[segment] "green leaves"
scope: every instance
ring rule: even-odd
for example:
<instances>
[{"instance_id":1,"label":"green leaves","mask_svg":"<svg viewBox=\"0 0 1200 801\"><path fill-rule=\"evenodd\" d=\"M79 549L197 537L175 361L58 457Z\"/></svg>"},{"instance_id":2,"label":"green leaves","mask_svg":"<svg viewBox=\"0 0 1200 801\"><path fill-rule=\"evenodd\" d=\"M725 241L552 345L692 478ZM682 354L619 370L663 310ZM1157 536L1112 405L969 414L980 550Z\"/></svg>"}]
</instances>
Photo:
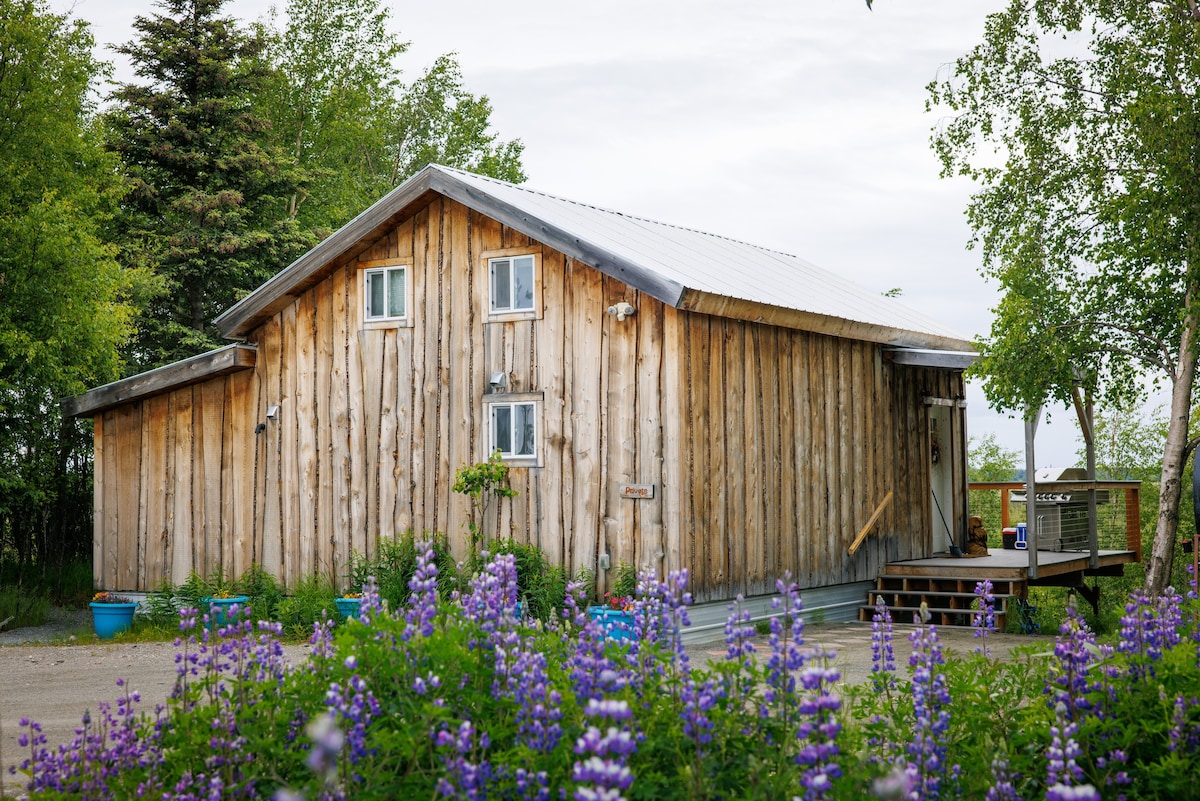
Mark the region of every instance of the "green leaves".
<instances>
[{"instance_id":1,"label":"green leaves","mask_svg":"<svg viewBox=\"0 0 1200 801\"><path fill-rule=\"evenodd\" d=\"M984 274L1000 283L1002 295L990 336L979 343L983 354L974 369L994 407L1027 412L1049 399L1065 402L1078 381L1107 404L1121 405L1142 394L1145 379L1166 379L1172 386L1172 414L1164 449L1160 516L1148 585L1154 592L1164 589L1178 517L1179 485L1196 364L1195 343L1200 330L1200 154L1200 15L1184 6L1150 5L1132 0L1053 0L1031 4L1014 0L1005 11L989 16L983 42L953 64L944 78L930 85L930 108L947 108L953 116L932 136L945 175L969 175L982 186L969 205L968 216L984 260Z\"/></svg>"},{"instance_id":2,"label":"green leaves","mask_svg":"<svg viewBox=\"0 0 1200 801\"><path fill-rule=\"evenodd\" d=\"M90 553L88 437L75 422L62 420L57 400L120 376L118 349L131 335L133 310L129 299L149 285L145 271L121 266L106 236L110 213L124 189L114 160L100 148L89 116L91 83L105 72L91 56L93 40L85 27L33 0L0 0L0 165L0 373L0 508L0 550L14 549L26 561L34 558L64 560Z\"/></svg>"}]
</instances>

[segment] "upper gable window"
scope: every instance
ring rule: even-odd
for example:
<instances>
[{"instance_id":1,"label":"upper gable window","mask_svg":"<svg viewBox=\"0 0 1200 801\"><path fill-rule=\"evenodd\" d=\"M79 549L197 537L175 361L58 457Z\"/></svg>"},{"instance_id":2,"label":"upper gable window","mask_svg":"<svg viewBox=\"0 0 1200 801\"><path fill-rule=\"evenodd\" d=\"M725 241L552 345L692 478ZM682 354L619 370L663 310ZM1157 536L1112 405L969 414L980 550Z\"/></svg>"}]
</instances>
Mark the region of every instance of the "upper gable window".
<instances>
[{"instance_id":1,"label":"upper gable window","mask_svg":"<svg viewBox=\"0 0 1200 801\"><path fill-rule=\"evenodd\" d=\"M364 301L364 320L369 322L380 321L404 322L408 320L409 292L409 270L407 266L400 265L363 270Z\"/></svg>"},{"instance_id":2,"label":"upper gable window","mask_svg":"<svg viewBox=\"0 0 1200 801\"><path fill-rule=\"evenodd\" d=\"M538 260L533 254L496 257L488 259L490 311L490 315L512 315L526 317L535 316L537 311L538 287Z\"/></svg>"}]
</instances>

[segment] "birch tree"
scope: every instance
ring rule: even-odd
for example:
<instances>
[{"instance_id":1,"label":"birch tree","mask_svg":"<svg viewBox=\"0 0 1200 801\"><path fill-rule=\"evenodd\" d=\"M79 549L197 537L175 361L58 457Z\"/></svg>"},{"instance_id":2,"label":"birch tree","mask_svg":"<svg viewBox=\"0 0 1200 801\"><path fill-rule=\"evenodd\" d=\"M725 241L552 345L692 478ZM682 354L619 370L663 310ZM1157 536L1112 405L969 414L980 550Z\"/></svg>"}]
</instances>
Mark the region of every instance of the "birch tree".
<instances>
[{"instance_id":1,"label":"birch tree","mask_svg":"<svg viewBox=\"0 0 1200 801\"><path fill-rule=\"evenodd\" d=\"M1000 284L1002 296L976 372L993 407L1026 413L1049 400L1068 402L1078 383L1109 403L1125 402L1141 393L1147 380L1165 383L1171 391L1167 435L1163 446L1158 517L1146 574L1148 590L1160 593L1169 581L1181 500L1200 321L1200 49L1200 12L1192 0L1013 0L1006 10L987 17L983 40L930 84L930 108L950 110L932 135L946 175L967 175L981 186L966 210L987 276Z\"/></svg>"}]
</instances>

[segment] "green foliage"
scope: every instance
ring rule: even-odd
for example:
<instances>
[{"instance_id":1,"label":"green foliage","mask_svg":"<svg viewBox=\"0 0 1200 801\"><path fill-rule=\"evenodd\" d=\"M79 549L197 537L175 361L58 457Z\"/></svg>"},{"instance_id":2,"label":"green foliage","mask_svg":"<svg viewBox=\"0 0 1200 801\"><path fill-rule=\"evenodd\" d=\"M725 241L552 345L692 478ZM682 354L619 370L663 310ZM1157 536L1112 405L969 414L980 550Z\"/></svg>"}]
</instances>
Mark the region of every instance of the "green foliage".
<instances>
[{"instance_id":1,"label":"green foliage","mask_svg":"<svg viewBox=\"0 0 1200 801\"><path fill-rule=\"evenodd\" d=\"M373 556L369 558L359 554L352 554L348 566L348 584L350 591L358 592L373 576L381 598L386 600L391 609L398 609L407 603L410 594L409 583L415 573L417 557L417 541L411 529L398 539L380 541ZM439 595L446 598L457 586L457 569L444 535L432 537L434 549L434 562L438 568L438 583Z\"/></svg>"},{"instance_id":2,"label":"green foliage","mask_svg":"<svg viewBox=\"0 0 1200 801\"><path fill-rule=\"evenodd\" d=\"M1035 3L1013 0L1004 11L988 16L983 41L930 86L930 106L950 113L932 139L946 175L966 175L983 186L969 204L968 217L983 258L985 274L999 283L1002 295L982 357L973 368L993 406L1025 413L1050 398L1068 404L1077 384L1111 406L1139 397L1146 377L1170 384L1172 409L1162 453L1162 494L1147 582L1153 592L1161 592L1169 579L1200 327L1200 194L1194 145L1200 125L1200 15L1168 5L1149 6L1136 0L1053 0Z\"/></svg>"},{"instance_id":3,"label":"green foliage","mask_svg":"<svg viewBox=\"0 0 1200 801\"><path fill-rule=\"evenodd\" d=\"M300 180L287 153L269 143L268 122L255 107L271 76L263 59L264 41L241 30L235 19L219 16L224 0L166 0L158 5L165 12L135 19L136 38L117 49L131 60L140 82L119 85L105 119L106 144L119 158L133 188L122 203L117 232L127 262L147 265L162 279L164 292L147 299L132 360L141 368L154 367L200 353L220 344L211 320L317 241L299 230L286 213L287 199L294 193Z\"/></svg>"},{"instance_id":4,"label":"green foliage","mask_svg":"<svg viewBox=\"0 0 1200 801\"><path fill-rule=\"evenodd\" d=\"M22 627L43 625L48 618L50 607L50 600L43 594L20 587L6 587L0 590L0 622L5 624L0 630L9 630Z\"/></svg>"},{"instance_id":5,"label":"green foliage","mask_svg":"<svg viewBox=\"0 0 1200 801\"><path fill-rule=\"evenodd\" d=\"M542 774L552 796L575 789L576 744L597 721L585 714L588 697L627 704L631 720L605 723L628 731L635 745L626 758L634 782L622 795L631 799L778 799L804 795L797 758L808 736L818 736L817 715L833 687L812 680L828 665L818 648L797 670L796 687L784 689L769 659L729 659L691 668L691 686L723 688L707 701L704 743L688 733L687 675L667 639L642 641L636 650L612 641L597 654L622 678L591 695L577 696L577 646L586 635L573 627L530 625L441 602L430 637L414 632L401 609L342 625L305 665L286 672L265 654L253 625L208 641L196 674L181 676L165 710L166 727L151 715L129 721L129 731L67 764L88 780L98 764L117 766L102 773L116 797L203 781L206 788L246 781L266 798L285 788L306 797L347 790L360 799L434 797L439 779L459 781L458 757L469 771L487 764L488 796L519 797L516 769ZM1052 726L1061 724L1048 688L1078 702L1073 740L1081 779L1107 798L1192 798L1200 709L1190 700L1200 679L1192 637L1195 601L1183 604L1176 641L1165 643L1161 656L1128 640L1110 651L1091 643L1082 648L1091 661L1079 683L1056 684L1068 664L1044 646L1020 649L1004 661L980 652L936 662L920 677L910 670L881 675L859 687L838 687L842 709L831 719L839 770L823 798L860 800L888 797L875 784L922 747L915 739L914 685L944 681L944 781L940 798L984 798L995 785L994 764L1003 759L1020 798L1046 797ZM528 714L513 689L528 688L528 673L511 668L517 653L540 653L546 681L559 695L554 707L562 735L541 749L531 739ZM327 743L317 722L328 712L340 737L329 755L328 771L312 771L307 757ZM215 758L237 770L198 778L194 768ZM121 759L144 748L172 758ZM780 627L775 632L786 655L794 632ZM317 598L330 590L315 581L303 594ZM466 725L469 735L460 749L452 742ZM184 660L200 646L195 638L184 645ZM43 767L59 757L42 754ZM1109 784L1121 770L1124 784ZM69 786L72 777L50 774ZM795 705L778 703L794 693ZM897 659L907 648L897 641Z\"/></svg>"},{"instance_id":6,"label":"green foliage","mask_svg":"<svg viewBox=\"0 0 1200 801\"><path fill-rule=\"evenodd\" d=\"M1018 451L1006 449L997 441L995 434L989 434L981 439L972 436L968 443L968 475L971 482L1015 481L1022 457ZM977 490L969 492L970 514L980 516L989 534L989 547L1000 547L1001 522L1000 493L992 490Z\"/></svg>"},{"instance_id":7,"label":"green foliage","mask_svg":"<svg viewBox=\"0 0 1200 801\"><path fill-rule=\"evenodd\" d=\"M408 47L390 28L390 11L380 0L288 0L282 20L273 12L261 29L273 71L258 106L272 123L269 136L276 146L289 153L304 182L290 197L287 211L306 230L322 232L336 228L425 165L434 162L516 182L524 180L519 158L523 147L519 141L501 141L491 128L489 99L467 93L458 64L452 55L441 56L429 70L410 84L403 83L398 62Z\"/></svg>"},{"instance_id":8,"label":"green foliage","mask_svg":"<svg viewBox=\"0 0 1200 801\"><path fill-rule=\"evenodd\" d=\"M53 11L42 0L0 0L0 165L0 378L0 557L15 556L22 570L60 568L91 553L90 428L61 417L58 400L118 377L121 365L116 351L132 334L130 295L146 278L141 271L121 267L105 237L108 220L123 189L115 162L99 147L89 95L105 69L92 56L93 39L85 24Z\"/></svg>"},{"instance_id":9,"label":"green foliage","mask_svg":"<svg viewBox=\"0 0 1200 801\"><path fill-rule=\"evenodd\" d=\"M636 594L638 579L636 566L622 561L614 568L609 589L611 595L632 599Z\"/></svg>"},{"instance_id":10,"label":"green foliage","mask_svg":"<svg viewBox=\"0 0 1200 801\"><path fill-rule=\"evenodd\" d=\"M509 498L517 496L517 491L506 485L509 468L504 462L499 449L492 453L487 461L462 467L456 471L455 482L452 487L453 492L468 495L471 506L471 515L468 525L470 541L470 561L473 565L477 559L480 534L488 507L492 498ZM487 545L486 532L482 544Z\"/></svg>"},{"instance_id":11,"label":"green foliage","mask_svg":"<svg viewBox=\"0 0 1200 801\"><path fill-rule=\"evenodd\" d=\"M280 623L286 635L297 639L309 637L313 630L313 623L327 619L335 620L339 617L335 601L338 596L331 581L327 577L313 575L303 578L292 590L291 594L282 600L276 607L276 614L272 619Z\"/></svg>"},{"instance_id":12,"label":"green foliage","mask_svg":"<svg viewBox=\"0 0 1200 801\"><path fill-rule=\"evenodd\" d=\"M523 543L511 539L493 542L490 549L490 557L508 554L513 556L516 564L518 598L523 602L523 614L542 621L548 621L556 617L563 607L568 581L567 571L560 566L550 564L541 550L535 545Z\"/></svg>"}]
</instances>

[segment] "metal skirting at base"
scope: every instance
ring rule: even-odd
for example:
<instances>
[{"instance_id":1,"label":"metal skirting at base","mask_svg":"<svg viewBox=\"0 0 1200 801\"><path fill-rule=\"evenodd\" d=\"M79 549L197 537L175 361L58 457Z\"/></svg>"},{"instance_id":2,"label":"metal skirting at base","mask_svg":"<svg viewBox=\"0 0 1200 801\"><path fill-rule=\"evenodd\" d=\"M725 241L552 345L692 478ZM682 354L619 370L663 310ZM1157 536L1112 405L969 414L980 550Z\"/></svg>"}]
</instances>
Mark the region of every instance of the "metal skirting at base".
<instances>
[{"instance_id":1,"label":"metal skirting at base","mask_svg":"<svg viewBox=\"0 0 1200 801\"><path fill-rule=\"evenodd\" d=\"M852 622L858 620L858 609L875 585L872 580L832 586L804 589L800 591L803 610L802 615L807 623L833 622ZM690 607L688 613L691 624L684 633L683 640L688 643L712 639L720 637L730 613L728 607L732 600L724 600L696 604ZM771 607L775 594L743 599L742 608L751 612L751 621L766 620L779 615L779 611Z\"/></svg>"}]
</instances>

